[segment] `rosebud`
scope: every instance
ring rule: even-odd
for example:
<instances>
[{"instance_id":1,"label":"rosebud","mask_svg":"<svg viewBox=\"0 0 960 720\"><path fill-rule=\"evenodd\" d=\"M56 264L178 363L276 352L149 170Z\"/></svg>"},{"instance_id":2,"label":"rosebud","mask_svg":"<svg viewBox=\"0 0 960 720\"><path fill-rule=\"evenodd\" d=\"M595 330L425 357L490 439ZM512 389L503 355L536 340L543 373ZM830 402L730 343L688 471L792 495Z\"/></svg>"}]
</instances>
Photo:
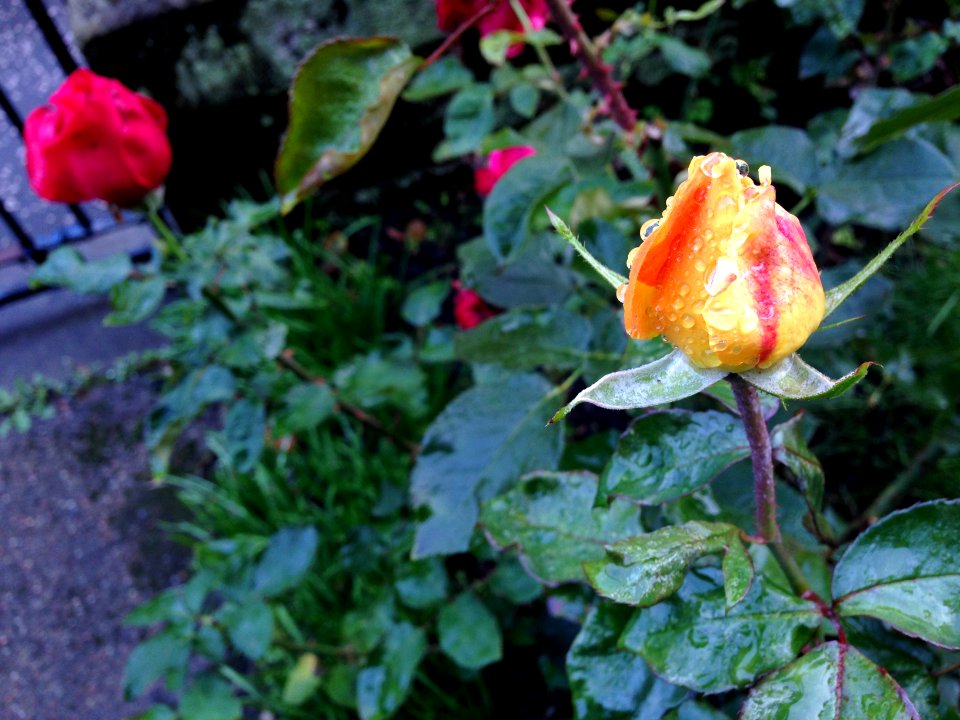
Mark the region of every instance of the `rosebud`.
<instances>
[{"instance_id":1,"label":"rosebud","mask_svg":"<svg viewBox=\"0 0 960 720\"><path fill-rule=\"evenodd\" d=\"M488 195L499 180L514 164L525 158L536 154L535 148L531 146L514 146L492 151L487 157L483 165L475 170L475 190L482 196Z\"/></svg>"},{"instance_id":2,"label":"rosebud","mask_svg":"<svg viewBox=\"0 0 960 720\"><path fill-rule=\"evenodd\" d=\"M619 294L624 303L626 332L633 338L648 339L660 334L681 350L697 366L737 372L768 367L796 351L819 325L825 311L825 298L820 278L799 220L777 204L768 166L760 167L758 186L747 175L747 164L717 152L691 159L687 180L681 183L659 220L650 220L641 227L642 244L629 253L630 280Z\"/></svg>"},{"instance_id":3,"label":"rosebud","mask_svg":"<svg viewBox=\"0 0 960 720\"><path fill-rule=\"evenodd\" d=\"M466 330L470 329L499 313L488 305L476 292L470 289L463 288L460 282L455 280L451 283L455 291L453 303L454 318L459 328Z\"/></svg>"},{"instance_id":4,"label":"rosebud","mask_svg":"<svg viewBox=\"0 0 960 720\"><path fill-rule=\"evenodd\" d=\"M167 115L163 107L151 99L128 89L118 81L100 76L85 68L72 73L50 98L49 105L34 109L26 119L24 129L27 171L30 183L36 193L47 200L70 203L98 199L124 207L132 206L164 181L169 171L172 157L170 144L166 135Z\"/></svg>"}]
</instances>

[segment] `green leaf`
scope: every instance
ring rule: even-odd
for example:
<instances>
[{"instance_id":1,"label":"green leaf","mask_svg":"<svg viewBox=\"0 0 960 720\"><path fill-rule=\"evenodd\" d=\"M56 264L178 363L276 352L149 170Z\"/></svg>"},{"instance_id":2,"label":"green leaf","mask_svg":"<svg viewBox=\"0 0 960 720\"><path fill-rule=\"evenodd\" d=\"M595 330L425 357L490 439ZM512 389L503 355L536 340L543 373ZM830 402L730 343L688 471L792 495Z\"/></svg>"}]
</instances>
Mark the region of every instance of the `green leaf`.
<instances>
[{"instance_id":1,"label":"green leaf","mask_svg":"<svg viewBox=\"0 0 960 720\"><path fill-rule=\"evenodd\" d=\"M670 35L661 34L655 36L656 45L660 50L667 64L678 73L694 78L704 77L710 70L711 64L710 56L701 49L688 45L681 40Z\"/></svg>"},{"instance_id":2,"label":"green leaf","mask_svg":"<svg viewBox=\"0 0 960 720\"><path fill-rule=\"evenodd\" d=\"M395 103L420 61L412 56L408 47L396 38L373 37L334 39L320 45L299 67L290 90L290 123L281 145L275 168L277 187L282 199L282 212L287 213L315 189L348 170L360 160L375 142Z\"/></svg>"},{"instance_id":3,"label":"green leaf","mask_svg":"<svg viewBox=\"0 0 960 720\"><path fill-rule=\"evenodd\" d=\"M97 260L87 261L75 248L61 247L53 251L41 266L36 269L31 276L31 285L39 285L65 287L80 293L95 294L107 293L115 286L127 279L134 267L126 254L113 255Z\"/></svg>"},{"instance_id":4,"label":"green leaf","mask_svg":"<svg viewBox=\"0 0 960 720\"><path fill-rule=\"evenodd\" d=\"M271 608L260 600L247 600L239 604L226 605L218 616L223 623L234 646L249 658L256 660L262 657L270 646L274 628L274 617Z\"/></svg>"},{"instance_id":5,"label":"green leaf","mask_svg":"<svg viewBox=\"0 0 960 720\"><path fill-rule=\"evenodd\" d=\"M856 223L883 230L898 229L909 223L911 219L938 190L957 180L957 170L950 161L931 144L926 141L902 138L884 145L863 159L840 166L834 178L821 185L816 203L820 214L830 224Z\"/></svg>"},{"instance_id":6,"label":"green leaf","mask_svg":"<svg viewBox=\"0 0 960 720\"><path fill-rule=\"evenodd\" d=\"M539 582L531 576L515 558L509 557L499 558L496 568L489 579L488 587L493 594L506 599L514 605L523 605L529 603L543 595L543 588Z\"/></svg>"},{"instance_id":7,"label":"green leaf","mask_svg":"<svg viewBox=\"0 0 960 720\"><path fill-rule=\"evenodd\" d=\"M279 420L286 431L295 433L308 430L317 426L333 414L335 407L335 398L329 386L312 383L304 383L292 387L286 394L284 398L285 405Z\"/></svg>"},{"instance_id":8,"label":"green leaf","mask_svg":"<svg viewBox=\"0 0 960 720\"><path fill-rule=\"evenodd\" d=\"M131 280L114 285L110 291L113 310L104 320L104 324L108 326L119 326L133 324L143 321L158 307L165 297L166 289L166 283L163 277L154 276L136 280Z\"/></svg>"},{"instance_id":9,"label":"green leaf","mask_svg":"<svg viewBox=\"0 0 960 720\"><path fill-rule=\"evenodd\" d=\"M435 150L433 160L439 162L479 150L483 139L493 130L495 117L494 112L494 98L492 88L487 84L468 84L455 95L447 106L444 122L444 131L446 138Z\"/></svg>"},{"instance_id":10,"label":"green leaf","mask_svg":"<svg viewBox=\"0 0 960 720\"><path fill-rule=\"evenodd\" d=\"M654 606L639 610L621 639L621 646L641 654L659 676L673 683L706 693L714 693L749 685L760 675L780 667L795 658L821 620L819 610L813 603L797 598L790 589L789 582L766 549L755 545L751 552L758 573L743 602L729 610L720 573L716 568L693 568L677 594Z\"/></svg>"},{"instance_id":11,"label":"green leaf","mask_svg":"<svg viewBox=\"0 0 960 720\"><path fill-rule=\"evenodd\" d=\"M568 653L566 663L576 720L644 720L661 717L664 713L680 704L687 696L687 690L665 682L652 673L644 661L634 654L618 648L618 640L632 612L629 608L607 603L601 603L591 611Z\"/></svg>"},{"instance_id":12,"label":"green leaf","mask_svg":"<svg viewBox=\"0 0 960 720\"><path fill-rule=\"evenodd\" d=\"M839 613L846 616L866 615L883 620L902 632L948 648L960 649L960 500L924 503L889 515L865 531L847 549L834 571L833 590Z\"/></svg>"},{"instance_id":13,"label":"green leaf","mask_svg":"<svg viewBox=\"0 0 960 720\"><path fill-rule=\"evenodd\" d=\"M448 577L442 561L438 558L428 558L428 559L404 564L394 585L397 594L403 604L414 609L422 609L432 607L440 603L446 598L448 591Z\"/></svg>"},{"instance_id":14,"label":"green leaf","mask_svg":"<svg viewBox=\"0 0 960 720\"><path fill-rule=\"evenodd\" d=\"M438 281L421 286L408 295L400 310L401 316L404 320L415 327L424 327L435 321L440 314L442 306L450 291L450 283L446 281Z\"/></svg>"},{"instance_id":15,"label":"green leaf","mask_svg":"<svg viewBox=\"0 0 960 720\"><path fill-rule=\"evenodd\" d=\"M691 521L682 525L665 527L644 535L628 538L606 546L606 558L584 562L584 569L591 584L599 594L618 603L646 607L660 602L677 592L682 585L692 563L705 555L718 552L724 552L723 571L727 605L732 606L743 600L753 580L753 565L743 546L738 528L730 524Z\"/></svg>"},{"instance_id":16,"label":"green leaf","mask_svg":"<svg viewBox=\"0 0 960 720\"><path fill-rule=\"evenodd\" d=\"M459 59L451 55L446 55L427 67L423 67L415 76L401 96L405 101L420 102L456 92L474 80L473 73L462 64Z\"/></svg>"},{"instance_id":17,"label":"green leaf","mask_svg":"<svg viewBox=\"0 0 960 720\"><path fill-rule=\"evenodd\" d=\"M889 50L890 69L894 82L902 83L928 72L934 67L941 56L950 46L949 40L936 32L930 31L913 37L905 38L891 44Z\"/></svg>"},{"instance_id":18,"label":"green leaf","mask_svg":"<svg viewBox=\"0 0 960 720\"><path fill-rule=\"evenodd\" d=\"M480 501L500 494L526 473L538 469L550 470L556 467L563 450L563 434L544 429L554 397L550 384L538 375L516 375L503 382L475 387L461 394L444 409L427 430L411 479L411 495L414 507L428 507L432 515L418 524L413 551L414 558L467 551L478 513Z\"/></svg>"},{"instance_id":19,"label":"green leaf","mask_svg":"<svg viewBox=\"0 0 960 720\"><path fill-rule=\"evenodd\" d=\"M545 208L551 223L558 234L575 249L578 254L605 280L615 289L627 283L627 278L611 270L600 262L591 254L559 216L552 212L549 208Z\"/></svg>"},{"instance_id":20,"label":"green leaf","mask_svg":"<svg viewBox=\"0 0 960 720\"><path fill-rule=\"evenodd\" d=\"M605 408L619 410L650 407L676 401L698 393L725 377L726 371L695 368L686 358L681 351L677 350L662 358L639 368L608 374L581 392L568 404L556 413L550 422L554 423L564 418L577 405L586 402Z\"/></svg>"},{"instance_id":21,"label":"green leaf","mask_svg":"<svg viewBox=\"0 0 960 720\"><path fill-rule=\"evenodd\" d=\"M851 295L878 271L901 245L924 226L945 196L960 185L959 182L949 185L941 190L930 200L922 211L910 224L907 229L902 232L856 274L844 283L829 290L826 294L826 309L824 315L824 320L828 317Z\"/></svg>"},{"instance_id":22,"label":"green leaf","mask_svg":"<svg viewBox=\"0 0 960 720\"><path fill-rule=\"evenodd\" d=\"M243 706L240 700L234 696L231 688L228 683L213 675L204 675L197 679L191 687L186 691L181 699L179 709L181 717L193 720L240 720L243 713Z\"/></svg>"},{"instance_id":23,"label":"green leaf","mask_svg":"<svg viewBox=\"0 0 960 720\"><path fill-rule=\"evenodd\" d=\"M469 362L490 363L517 370L532 370L542 365L558 369L569 369L578 366L586 356L592 333L592 326L584 316L558 308L541 309L533 308L516 308L488 320L466 332L458 334L455 339L455 348L458 358Z\"/></svg>"},{"instance_id":24,"label":"green leaf","mask_svg":"<svg viewBox=\"0 0 960 720\"><path fill-rule=\"evenodd\" d=\"M361 720L386 720L402 705L408 694L417 669L426 651L426 637L422 630L406 623L393 625L386 637L379 665L365 668L358 674L356 685L358 711Z\"/></svg>"},{"instance_id":25,"label":"green leaf","mask_svg":"<svg viewBox=\"0 0 960 720\"><path fill-rule=\"evenodd\" d=\"M178 635L172 631L162 632L137 645L127 660L123 680L124 695L127 699L138 697L144 693L155 680L162 677L168 688L175 689L182 683L190 653L190 639Z\"/></svg>"},{"instance_id":26,"label":"green leaf","mask_svg":"<svg viewBox=\"0 0 960 720\"><path fill-rule=\"evenodd\" d=\"M177 716L176 712L166 705L156 705L149 710L131 717L130 720L177 720Z\"/></svg>"},{"instance_id":27,"label":"green leaf","mask_svg":"<svg viewBox=\"0 0 960 720\"><path fill-rule=\"evenodd\" d=\"M502 655L502 640L499 626L495 617L473 593L468 591L460 595L450 604L441 609L438 616L438 628L440 649L461 667L471 670L478 670L501 659Z\"/></svg>"},{"instance_id":28,"label":"green leaf","mask_svg":"<svg viewBox=\"0 0 960 720\"><path fill-rule=\"evenodd\" d=\"M512 108L523 117L529 119L533 117L536 113L540 98L540 92L537 86L525 83L521 83L512 87L509 93L509 100Z\"/></svg>"},{"instance_id":29,"label":"green leaf","mask_svg":"<svg viewBox=\"0 0 960 720\"><path fill-rule=\"evenodd\" d=\"M931 98L922 99L913 105L895 112L889 117L875 122L866 134L858 138L857 145L860 151L867 152L900 136L911 128L923 123L952 121L960 117L960 86L954 86Z\"/></svg>"},{"instance_id":30,"label":"green leaf","mask_svg":"<svg viewBox=\"0 0 960 720\"><path fill-rule=\"evenodd\" d=\"M739 374L743 379L766 393L785 400L802 400L831 398L841 395L862 379L873 362L865 362L852 372L836 380L831 379L803 361L797 354L793 354L764 370L753 370Z\"/></svg>"},{"instance_id":31,"label":"green leaf","mask_svg":"<svg viewBox=\"0 0 960 720\"><path fill-rule=\"evenodd\" d=\"M761 682L750 694L740 715L741 720L809 720L813 718L833 718L837 720L920 720L919 716L904 692L886 671L875 665L854 648L834 642L828 642Z\"/></svg>"},{"instance_id":32,"label":"green leaf","mask_svg":"<svg viewBox=\"0 0 960 720\"><path fill-rule=\"evenodd\" d=\"M774 180L781 181L802 195L811 186L818 184L819 169L816 160L815 147L807 133L798 128L784 126L770 125L736 133L730 137L730 142L738 155L755 168L765 164L771 166Z\"/></svg>"},{"instance_id":33,"label":"green leaf","mask_svg":"<svg viewBox=\"0 0 960 720\"><path fill-rule=\"evenodd\" d=\"M375 350L367 354L356 357L335 371L333 381L343 401L367 410L371 410L385 406L392 407L415 416L425 413L427 401L424 372L414 361L411 354L403 351L389 352Z\"/></svg>"},{"instance_id":34,"label":"green leaf","mask_svg":"<svg viewBox=\"0 0 960 720\"><path fill-rule=\"evenodd\" d=\"M302 654L288 675L282 693L282 701L286 704L294 706L301 705L313 696L320 684L320 679L317 675L318 661L317 656L311 653Z\"/></svg>"},{"instance_id":35,"label":"green leaf","mask_svg":"<svg viewBox=\"0 0 960 720\"><path fill-rule=\"evenodd\" d=\"M601 475L600 496L616 495L647 505L655 505L687 495L708 482L729 466L750 455L749 446L742 426L736 418L726 413L711 411L695 413L679 410L650 412L637 418L621 437L615 452Z\"/></svg>"},{"instance_id":36,"label":"green leaf","mask_svg":"<svg viewBox=\"0 0 960 720\"><path fill-rule=\"evenodd\" d=\"M227 414L224 430L225 442L233 466L237 472L248 472L253 469L259 458L264 444L265 420L265 410L263 404L259 402L255 403L248 400L240 400L232 405Z\"/></svg>"},{"instance_id":37,"label":"green leaf","mask_svg":"<svg viewBox=\"0 0 960 720\"><path fill-rule=\"evenodd\" d=\"M569 161L553 157L531 156L521 160L511 167L498 181L485 201L483 211L483 235L485 243L499 262L508 261L518 256L525 249L530 233L530 226L535 215L541 212L550 196L572 179Z\"/></svg>"},{"instance_id":38,"label":"green leaf","mask_svg":"<svg viewBox=\"0 0 960 720\"><path fill-rule=\"evenodd\" d=\"M318 543L318 533L314 527L288 527L281 530L271 537L267 548L254 572L254 587L258 592L267 597L275 596L299 584L312 563Z\"/></svg>"},{"instance_id":39,"label":"green leaf","mask_svg":"<svg viewBox=\"0 0 960 720\"><path fill-rule=\"evenodd\" d=\"M525 477L517 488L484 503L480 520L491 540L501 547L517 546L527 570L546 584L584 580L583 562L604 558L603 544L643 532L637 508L626 502L614 501L609 508L592 508L597 489L597 476L583 472L555 473L537 472Z\"/></svg>"}]
</instances>

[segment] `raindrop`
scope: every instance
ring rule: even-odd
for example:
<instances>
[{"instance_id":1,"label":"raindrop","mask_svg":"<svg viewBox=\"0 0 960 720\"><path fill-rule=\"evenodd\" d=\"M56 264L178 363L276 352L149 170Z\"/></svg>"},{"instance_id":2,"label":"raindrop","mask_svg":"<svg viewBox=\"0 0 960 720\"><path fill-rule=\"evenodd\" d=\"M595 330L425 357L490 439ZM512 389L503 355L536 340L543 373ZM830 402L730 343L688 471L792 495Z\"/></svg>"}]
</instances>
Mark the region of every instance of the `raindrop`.
<instances>
[{"instance_id":1,"label":"raindrop","mask_svg":"<svg viewBox=\"0 0 960 720\"><path fill-rule=\"evenodd\" d=\"M750 170L749 166L745 161L738 159L736 162L736 168L738 172L741 176L747 176Z\"/></svg>"},{"instance_id":2,"label":"raindrop","mask_svg":"<svg viewBox=\"0 0 960 720\"><path fill-rule=\"evenodd\" d=\"M693 316L688 313L683 315L681 322L682 326L687 329L690 329L694 327L695 323Z\"/></svg>"},{"instance_id":3,"label":"raindrop","mask_svg":"<svg viewBox=\"0 0 960 720\"><path fill-rule=\"evenodd\" d=\"M617 287L616 292L616 296L619 302L623 303L625 298L625 294L628 287L628 283L622 283Z\"/></svg>"},{"instance_id":4,"label":"raindrop","mask_svg":"<svg viewBox=\"0 0 960 720\"><path fill-rule=\"evenodd\" d=\"M659 227L659 219L652 219L642 223L640 230L641 238L645 240ZM669 199L667 205L671 205Z\"/></svg>"},{"instance_id":5,"label":"raindrop","mask_svg":"<svg viewBox=\"0 0 960 720\"><path fill-rule=\"evenodd\" d=\"M679 294L682 296L686 296L688 295L690 291L690 286L685 283L680 286L679 290Z\"/></svg>"}]
</instances>

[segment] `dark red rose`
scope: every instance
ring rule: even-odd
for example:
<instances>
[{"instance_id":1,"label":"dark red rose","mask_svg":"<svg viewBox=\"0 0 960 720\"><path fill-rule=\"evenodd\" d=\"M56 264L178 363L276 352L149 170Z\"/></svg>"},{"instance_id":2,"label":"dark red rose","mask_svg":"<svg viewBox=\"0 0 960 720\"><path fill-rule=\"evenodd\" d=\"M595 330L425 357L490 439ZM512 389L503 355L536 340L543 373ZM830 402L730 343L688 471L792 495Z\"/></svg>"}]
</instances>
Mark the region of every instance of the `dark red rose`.
<instances>
[{"instance_id":1,"label":"dark red rose","mask_svg":"<svg viewBox=\"0 0 960 720\"><path fill-rule=\"evenodd\" d=\"M151 99L130 90L118 81L100 76L87 69L80 69L71 74L51 97L48 105L34 109L26 119L24 131L27 171L30 183L36 193L47 200L70 203L98 199L123 207L133 206L152 190L163 183L170 169L172 154L167 134L167 115L163 107Z\"/></svg>"},{"instance_id":2,"label":"dark red rose","mask_svg":"<svg viewBox=\"0 0 960 720\"><path fill-rule=\"evenodd\" d=\"M454 318L459 328L466 330L470 329L499 313L489 305L474 291L463 287L459 281L453 281L452 285L455 291L453 300Z\"/></svg>"}]
</instances>

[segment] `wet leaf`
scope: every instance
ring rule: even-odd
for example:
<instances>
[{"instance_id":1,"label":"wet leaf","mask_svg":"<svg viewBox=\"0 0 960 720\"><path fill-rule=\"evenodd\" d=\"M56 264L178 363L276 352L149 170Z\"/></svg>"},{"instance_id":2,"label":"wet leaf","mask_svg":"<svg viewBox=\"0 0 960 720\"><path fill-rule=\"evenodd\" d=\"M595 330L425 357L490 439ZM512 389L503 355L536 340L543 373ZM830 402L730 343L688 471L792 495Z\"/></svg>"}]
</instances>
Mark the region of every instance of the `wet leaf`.
<instances>
[{"instance_id":1,"label":"wet leaf","mask_svg":"<svg viewBox=\"0 0 960 720\"><path fill-rule=\"evenodd\" d=\"M793 354L764 370L754 370L741 373L741 377L759 389L776 397L787 400L827 399L841 395L862 379L873 362L865 362L852 372L836 380L830 378L804 362L797 354Z\"/></svg>"},{"instance_id":2,"label":"wet leaf","mask_svg":"<svg viewBox=\"0 0 960 720\"><path fill-rule=\"evenodd\" d=\"M479 150L483 139L493 130L495 117L494 110L494 98L492 89L488 84L471 83L458 91L447 106L444 122L444 131L446 138L435 150L433 160L439 162Z\"/></svg>"},{"instance_id":3,"label":"wet leaf","mask_svg":"<svg viewBox=\"0 0 960 720\"><path fill-rule=\"evenodd\" d=\"M568 653L566 665L577 720L644 720L661 717L664 713L682 702L688 694L687 690L668 683L654 675L643 660L635 654L617 648L618 640L632 613L629 608L602 602L591 611Z\"/></svg>"},{"instance_id":4,"label":"wet leaf","mask_svg":"<svg viewBox=\"0 0 960 720\"><path fill-rule=\"evenodd\" d=\"M809 720L813 718L833 718L837 720L919 720L919 716L902 689L883 669L875 665L854 648L834 642L829 642L817 648L792 664L767 678L751 692L740 715L742 720Z\"/></svg>"},{"instance_id":5,"label":"wet leaf","mask_svg":"<svg viewBox=\"0 0 960 720\"><path fill-rule=\"evenodd\" d=\"M65 287L80 293L107 293L115 286L127 279L134 267L126 254L118 254L95 260L87 261L75 248L61 247L53 251L42 265L33 272L30 282L33 287L39 285Z\"/></svg>"},{"instance_id":6,"label":"wet leaf","mask_svg":"<svg viewBox=\"0 0 960 720\"><path fill-rule=\"evenodd\" d=\"M821 185L817 199L819 214L830 224L856 223L883 230L896 230L907 224L940 189L957 180L957 172L948 158L927 141L902 138L884 145L864 158L841 166L833 178Z\"/></svg>"},{"instance_id":7,"label":"wet leaf","mask_svg":"<svg viewBox=\"0 0 960 720\"><path fill-rule=\"evenodd\" d=\"M960 183L954 183L940 190L903 232L902 232L854 276L840 285L830 289L826 294L826 307L824 319L828 317L852 294L877 272L903 243L924 226L945 196L960 185Z\"/></svg>"},{"instance_id":8,"label":"wet leaf","mask_svg":"<svg viewBox=\"0 0 960 720\"><path fill-rule=\"evenodd\" d=\"M321 44L299 67L290 89L290 123L278 154L275 171L277 187L282 199L282 212L287 213L315 189L354 166L366 153L376 140L394 105L419 63L405 44L395 38L373 37L369 38L339 38Z\"/></svg>"},{"instance_id":9,"label":"wet leaf","mask_svg":"<svg viewBox=\"0 0 960 720\"><path fill-rule=\"evenodd\" d=\"M737 154L755 168L765 164L771 166L775 183L782 182L801 194L818 183L819 169L816 160L814 144L803 129L785 126L770 125L734 133L729 140Z\"/></svg>"},{"instance_id":10,"label":"wet leaf","mask_svg":"<svg viewBox=\"0 0 960 720\"><path fill-rule=\"evenodd\" d=\"M415 327L425 327L431 323L439 317L443 304L450 291L450 283L446 281L438 281L421 286L409 294L402 305L400 312L404 320Z\"/></svg>"},{"instance_id":11,"label":"wet leaf","mask_svg":"<svg viewBox=\"0 0 960 720\"><path fill-rule=\"evenodd\" d=\"M597 477L585 472L551 473L540 472L526 476L517 488L484 503L481 520L489 537L500 547L517 546L526 568L545 584L584 580L582 562L604 558L603 544L642 533L638 509L629 503L615 500L608 508L593 508L597 490Z\"/></svg>"},{"instance_id":12,"label":"wet leaf","mask_svg":"<svg viewBox=\"0 0 960 720\"><path fill-rule=\"evenodd\" d=\"M601 476L600 496L617 495L646 505L655 505L687 495L708 482L732 464L749 456L749 446L742 426L736 418L725 413L711 411L695 413L677 410L650 413L635 420L621 437L616 450Z\"/></svg>"},{"instance_id":13,"label":"wet leaf","mask_svg":"<svg viewBox=\"0 0 960 720\"><path fill-rule=\"evenodd\" d=\"M289 527L279 531L271 537L268 545L254 572L254 588L264 596L269 597L277 595L299 584L312 563L318 543L318 533L314 527Z\"/></svg>"},{"instance_id":14,"label":"wet leaf","mask_svg":"<svg viewBox=\"0 0 960 720\"><path fill-rule=\"evenodd\" d=\"M832 528L821 512L825 485L825 480L822 466L818 458L808 447L801 431L802 413L798 413L795 417L773 428L770 434L774 460L785 468L793 479L806 502L810 513L809 521L815 523L819 536L832 536Z\"/></svg>"},{"instance_id":15,"label":"wet leaf","mask_svg":"<svg viewBox=\"0 0 960 720\"><path fill-rule=\"evenodd\" d=\"M668 681L705 693L719 692L751 684L758 676L780 667L795 658L821 620L819 610L813 603L797 598L790 589L789 582L764 547L754 546L751 553L758 573L743 602L728 610L720 570L708 567L692 569L677 594L651 607L639 610L621 639L622 646L643 656L657 674Z\"/></svg>"},{"instance_id":16,"label":"wet leaf","mask_svg":"<svg viewBox=\"0 0 960 720\"><path fill-rule=\"evenodd\" d=\"M358 673L356 683L357 708L361 720L386 720L402 705L406 698L418 667L426 651L426 638L423 631L407 623L400 623L391 628L385 639L379 664L365 668Z\"/></svg>"},{"instance_id":17,"label":"wet leaf","mask_svg":"<svg viewBox=\"0 0 960 720\"><path fill-rule=\"evenodd\" d=\"M401 602L406 606L417 609L429 608L438 604L446 598L448 590L448 577L442 561L438 557L404 564L400 572L400 577L394 582L394 587Z\"/></svg>"},{"instance_id":18,"label":"wet leaf","mask_svg":"<svg viewBox=\"0 0 960 720\"><path fill-rule=\"evenodd\" d=\"M227 605L217 616L223 624L233 645L245 655L254 660L261 658L270 646L274 628L274 619L272 609L260 600L248 600L238 604Z\"/></svg>"},{"instance_id":19,"label":"wet leaf","mask_svg":"<svg viewBox=\"0 0 960 720\"><path fill-rule=\"evenodd\" d=\"M127 660L123 680L123 689L125 698L135 698L143 694L156 679L163 678L168 689L177 689L182 682L191 651L191 641L189 637L181 637L174 629L160 633L140 643L133 651Z\"/></svg>"},{"instance_id":20,"label":"wet leaf","mask_svg":"<svg viewBox=\"0 0 960 720\"><path fill-rule=\"evenodd\" d=\"M502 640L499 626L495 617L474 593L466 592L457 597L452 603L442 608L438 616L439 643L442 650L461 667L472 670L478 670L501 659L502 655Z\"/></svg>"},{"instance_id":21,"label":"wet leaf","mask_svg":"<svg viewBox=\"0 0 960 720\"><path fill-rule=\"evenodd\" d=\"M568 404L556 413L550 422L553 423L563 419L577 405L586 402L605 408L619 410L650 407L676 401L695 394L724 378L727 373L719 370L706 370L694 367L686 358L681 351L677 350L662 358L641 367L609 374L581 392Z\"/></svg>"},{"instance_id":22,"label":"wet leaf","mask_svg":"<svg viewBox=\"0 0 960 720\"><path fill-rule=\"evenodd\" d=\"M163 277L148 277L140 280L132 280L114 285L110 291L111 303L113 310L104 320L104 324L108 326L120 326L138 323L150 316L163 300L166 293L166 283Z\"/></svg>"},{"instance_id":23,"label":"wet leaf","mask_svg":"<svg viewBox=\"0 0 960 720\"><path fill-rule=\"evenodd\" d=\"M898 137L911 128L921 123L934 122L947 122L960 118L960 86L954 86L931 98L925 98L906 108L898 110L888 117L874 122L867 133L858 138L857 145L861 151L867 152Z\"/></svg>"},{"instance_id":24,"label":"wet leaf","mask_svg":"<svg viewBox=\"0 0 960 720\"><path fill-rule=\"evenodd\" d=\"M180 716L192 720L240 720L243 713L243 706L240 700L234 696L231 687L228 683L216 676L208 674L200 677L194 683L182 696L179 707Z\"/></svg>"},{"instance_id":25,"label":"wet leaf","mask_svg":"<svg viewBox=\"0 0 960 720\"><path fill-rule=\"evenodd\" d=\"M551 157L533 156L522 159L510 168L498 181L484 203L483 214L483 237L487 246L499 262L509 261L517 257L526 248L530 234L530 227L535 217L541 218L545 204L552 194L571 180L572 174L568 161Z\"/></svg>"},{"instance_id":26,"label":"wet leaf","mask_svg":"<svg viewBox=\"0 0 960 720\"><path fill-rule=\"evenodd\" d=\"M692 563L705 555L720 552L724 553L723 570L726 601L730 607L742 600L750 588L754 572L751 559L744 549L738 528L730 524L691 521L681 525L664 527L648 534L636 536L606 545L606 558L584 562L584 569L591 584L599 594L618 603L646 607L661 602L679 590Z\"/></svg>"},{"instance_id":27,"label":"wet leaf","mask_svg":"<svg viewBox=\"0 0 960 720\"><path fill-rule=\"evenodd\" d=\"M866 615L885 621L902 632L945 647L960 649L960 501L934 501L893 513L869 528L850 545L834 571L833 589L839 613L846 616Z\"/></svg>"},{"instance_id":28,"label":"wet leaf","mask_svg":"<svg viewBox=\"0 0 960 720\"><path fill-rule=\"evenodd\" d=\"M404 100L415 102L427 100L456 92L474 80L473 73L464 66L457 57L446 55L435 62L431 65L420 70L416 75L402 95Z\"/></svg>"},{"instance_id":29,"label":"wet leaf","mask_svg":"<svg viewBox=\"0 0 960 720\"><path fill-rule=\"evenodd\" d=\"M455 349L458 357L469 362L491 363L512 369L531 370L541 365L561 369L575 368L586 356L592 333L592 326L584 316L557 308L544 309L528 308L516 308L484 322L471 330L457 335L455 339Z\"/></svg>"},{"instance_id":30,"label":"wet leaf","mask_svg":"<svg viewBox=\"0 0 960 720\"><path fill-rule=\"evenodd\" d=\"M461 394L444 409L427 430L411 479L411 495L414 506L430 508L430 516L418 524L413 552L415 558L456 553L467 550L479 510L479 502L501 493L529 471L555 469L564 447L562 433L544 429L554 398L550 384L538 375L516 375L501 383L477 386Z\"/></svg>"}]
</instances>

